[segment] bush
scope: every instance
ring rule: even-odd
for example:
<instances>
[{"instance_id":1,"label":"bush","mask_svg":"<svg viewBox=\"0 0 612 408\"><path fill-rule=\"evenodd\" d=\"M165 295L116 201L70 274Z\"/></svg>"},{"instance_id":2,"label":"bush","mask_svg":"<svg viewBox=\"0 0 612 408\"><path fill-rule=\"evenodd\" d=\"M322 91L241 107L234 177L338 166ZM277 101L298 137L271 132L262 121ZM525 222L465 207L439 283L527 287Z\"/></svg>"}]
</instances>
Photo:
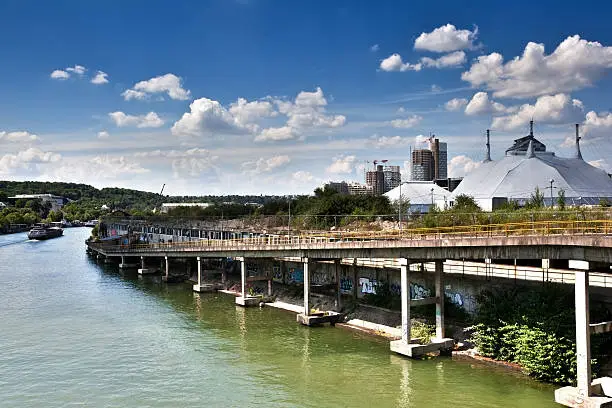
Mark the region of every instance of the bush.
<instances>
[{"instance_id":1,"label":"bush","mask_svg":"<svg viewBox=\"0 0 612 408\"><path fill-rule=\"evenodd\" d=\"M537 288L518 285L508 289L496 289L482 292L478 298L479 308L475 319L479 323L474 326L473 339L481 355L500 360L517 363L530 375L539 380L553 383L568 384L575 382L576 372L575 327L575 313L572 289L558 284L547 283ZM592 336L591 350L594 357L593 373L597 372L596 360L610 348L611 334ZM609 320L610 312L604 307L593 304L591 308L591 321Z\"/></svg>"}]
</instances>

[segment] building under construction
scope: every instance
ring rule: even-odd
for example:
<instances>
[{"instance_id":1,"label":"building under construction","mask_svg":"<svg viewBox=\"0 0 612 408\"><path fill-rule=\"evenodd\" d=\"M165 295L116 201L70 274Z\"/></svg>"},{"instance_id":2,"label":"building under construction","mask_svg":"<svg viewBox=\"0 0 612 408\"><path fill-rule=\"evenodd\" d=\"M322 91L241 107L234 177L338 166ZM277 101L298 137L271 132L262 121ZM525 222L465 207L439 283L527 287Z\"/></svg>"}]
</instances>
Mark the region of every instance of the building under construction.
<instances>
[{"instance_id":1,"label":"building under construction","mask_svg":"<svg viewBox=\"0 0 612 408\"><path fill-rule=\"evenodd\" d=\"M366 185L372 188L372 194L377 195L381 195L400 185L401 179L400 166L382 165L378 165L375 160L375 169L371 171L366 171L365 177Z\"/></svg>"},{"instance_id":2,"label":"building under construction","mask_svg":"<svg viewBox=\"0 0 612 408\"><path fill-rule=\"evenodd\" d=\"M411 156L411 179L414 181L429 181L444 180L448 178L447 167L447 161L448 157L447 148L447 143L441 142L433 136L428 139L428 149L417 149L412 151Z\"/></svg>"}]
</instances>

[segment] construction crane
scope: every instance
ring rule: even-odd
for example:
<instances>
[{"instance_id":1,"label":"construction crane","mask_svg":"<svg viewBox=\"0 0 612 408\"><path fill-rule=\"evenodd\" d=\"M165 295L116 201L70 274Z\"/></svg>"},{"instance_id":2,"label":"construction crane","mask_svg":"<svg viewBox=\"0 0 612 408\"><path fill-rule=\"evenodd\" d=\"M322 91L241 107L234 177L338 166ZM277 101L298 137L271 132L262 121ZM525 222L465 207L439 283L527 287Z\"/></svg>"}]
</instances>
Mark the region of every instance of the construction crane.
<instances>
[{"instance_id":1,"label":"construction crane","mask_svg":"<svg viewBox=\"0 0 612 408\"><path fill-rule=\"evenodd\" d=\"M376 164L380 162L380 163L384 164L388 162L389 161L385 159L383 160L375 160L373 161L374 169L376 169Z\"/></svg>"},{"instance_id":2,"label":"construction crane","mask_svg":"<svg viewBox=\"0 0 612 408\"><path fill-rule=\"evenodd\" d=\"M164 187L165 189L165 183L164 183L161 189L160 194L161 195L163 195Z\"/></svg>"}]
</instances>

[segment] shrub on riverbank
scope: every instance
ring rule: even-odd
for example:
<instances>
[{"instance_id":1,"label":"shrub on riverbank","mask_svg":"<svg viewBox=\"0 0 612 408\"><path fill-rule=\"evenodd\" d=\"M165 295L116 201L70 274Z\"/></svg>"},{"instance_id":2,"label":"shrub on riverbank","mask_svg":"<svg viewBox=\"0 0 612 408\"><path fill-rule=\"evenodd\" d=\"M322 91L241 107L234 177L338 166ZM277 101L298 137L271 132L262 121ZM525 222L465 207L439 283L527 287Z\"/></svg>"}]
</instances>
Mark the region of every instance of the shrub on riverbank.
<instances>
[{"instance_id":1,"label":"shrub on riverbank","mask_svg":"<svg viewBox=\"0 0 612 408\"><path fill-rule=\"evenodd\" d=\"M481 355L499 360L517 363L530 375L542 381L563 384L574 383L576 376L575 322L574 296L571 288L557 284L545 283L539 288L518 285L509 289L497 289L484 291L479 295L475 331L473 339ZM592 335L592 355L596 360L601 357L610 345L611 335ZM601 321L610 319L610 312L605 308L592 304L591 309L591 321ZM595 374L598 368L595 363L592 370Z\"/></svg>"}]
</instances>

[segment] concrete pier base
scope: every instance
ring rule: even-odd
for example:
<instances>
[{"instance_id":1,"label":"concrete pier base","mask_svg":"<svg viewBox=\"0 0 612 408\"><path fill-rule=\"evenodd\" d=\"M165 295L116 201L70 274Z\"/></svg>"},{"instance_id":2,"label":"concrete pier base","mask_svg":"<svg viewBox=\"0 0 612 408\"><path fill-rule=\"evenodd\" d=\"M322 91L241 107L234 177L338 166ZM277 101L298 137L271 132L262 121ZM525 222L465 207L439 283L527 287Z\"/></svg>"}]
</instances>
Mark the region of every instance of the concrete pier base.
<instances>
[{"instance_id":1,"label":"concrete pier base","mask_svg":"<svg viewBox=\"0 0 612 408\"><path fill-rule=\"evenodd\" d=\"M439 340L435 338L430 344L406 344L406 342L402 340L398 340L390 342L390 349L394 352L409 357L419 357L425 354L438 351L442 352L453 349L454 343L454 339L450 338L444 338Z\"/></svg>"},{"instance_id":2,"label":"concrete pier base","mask_svg":"<svg viewBox=\"0 0 612 408\"><path fill-rule=\"evenodd\" d=\"M568 407L579 408L612 408L612 377L602 377L592 381L590 391L592 395L586 397L579 395L578 387L567 386L555 390L555 402Z\"/></svg>"},{"instance_id":3,"label":"concrete pier base","mask_svg":"<svg viewBox=\"0 0 612 408\"><path fill-rule=\"evenodd\" d=\"M327 312L326 314L322 313L313 313L306 315L303 313L297 314L296 318L297 322L303 325L310 326L315 326L320 325L325 323L329 323L334 326L336 323L340 322L343 315L339 313L333 312Z\"/></svg>"},{"instance_id":4,"label":"concrete pier base","mask_svg":"<svg viewBox=\"0 0 612 408\"><path fill-rule=\"evenodd\" d=\"M257 297L253 297L247 296L246 298L241 296L235 298L235 303L240 306L247 307L257 306L261 300Z\"/></svg>"},{"instance_id":5,"label":"concrete pier base","mask_svg":"<svg viewBox=\"0 0 612 408\"><path fill-rule=\"evenodd\" d=\"M136 264L124 263L120 263L119 266L119 268L123 269L130 268L134 268L138 265Z\"/></svg>"},{"instance_id":6,"label":"concrete pier base","mask_svg":"<svg viewBox=\"0 0 612 408\"><path fill-rule=\"evenodd\" d=\"M215 292L218 290L223 288L222 284L214 283L202 283L200 284L194 284L193 287L193 291L201 293L204 292Z\"/></svg>"}]
</instances>

